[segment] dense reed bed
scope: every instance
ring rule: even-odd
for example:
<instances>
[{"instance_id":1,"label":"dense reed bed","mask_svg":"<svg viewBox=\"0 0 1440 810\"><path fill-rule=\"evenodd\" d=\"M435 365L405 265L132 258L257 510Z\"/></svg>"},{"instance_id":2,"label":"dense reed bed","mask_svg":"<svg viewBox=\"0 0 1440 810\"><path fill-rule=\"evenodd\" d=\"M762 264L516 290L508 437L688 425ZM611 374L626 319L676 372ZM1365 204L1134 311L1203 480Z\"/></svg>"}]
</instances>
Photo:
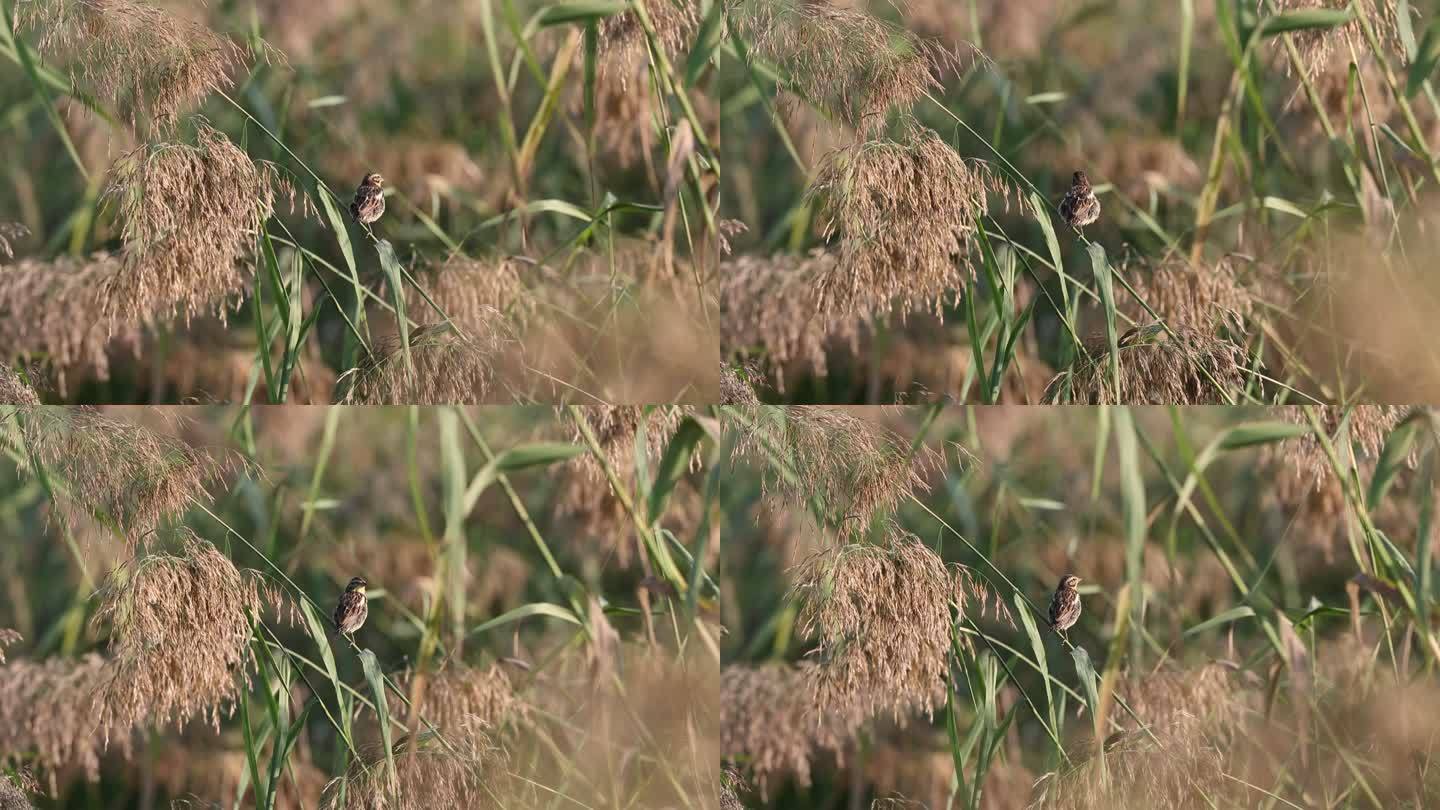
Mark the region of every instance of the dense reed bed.
<instances>
[{"instance_id":1,"label":"dense reed bed","mask_svg":"<svg viewBox=\"0 0 1440 810\"><path fill-rule=\"evenodd\" d=\"M670 406L647 408L220 408L87 410L31 405L0 408L0 514L7 540L0 548L0 801L4 808L552 808L716 808L718 801L718 423L713 413ZM367 579L368 619L352 636L337 635L330 619L348 581Z\"/></svg>"},{"instance_id":2,"label":"dense reed bed","mask_svg":"<svg viewBox=\"0 0 1440 810\"><path fill-rule=\"evenodd\" d=\"M395 2L213 3L184 0L6 0L1 4L0 157L10 169L0 187L0 363L22 371L46 401L83 402L639 403L715 401L718 375L719 123L712 87L724 14L716 0ZM379 221L363 224L348 211L353 191L371 173L379 174L386 204Z\"/></svg>"},{"instance_id":3,"label":"dense reed bed","mask_svg":"<svg viewBox=\"0 0 1440 810\"><path fill-rule=\"evenodd\" d=\"M1440 105L1432 82L1438 38L1433 5L1396 0L1263 0L1061 3L1050 0L740 0L722 51L720 95L726 133L723 216L743 225L721 272L722 350L730 363L752 367L751 380L765 402L882 403L901 402L1203 404L1334 404L1434 402L1440 370L1428 339L1438 300L1429 269L1440 256L1434 187L1440 180ZM1075 172L1086 172L1101 206L1100 220L1077 231L1062 218L1060 204Z\"/></svg>"},{"instance_id":4,"label":"dense reed bed","mask_svg":"<svg viewBox=\"0 0 1440 810\"><path fill-rule=\"evenodd\" d=\"M1349 408L1129 408L901 407L842 409L750 405L722 407L724 431L738 451L726 485L723 539L721 714L724 806L780 810L860 808L1423 808L1440 803L1437 662L1433 550L1440 426L1432 412L1373 406ZM1081 617L1064 637L1048 629L1050 595L1071 572L1080 578ZM889 470L884 476L839 471L826 447L843 447L855 470Z\"/></svg>"}]
</instances>

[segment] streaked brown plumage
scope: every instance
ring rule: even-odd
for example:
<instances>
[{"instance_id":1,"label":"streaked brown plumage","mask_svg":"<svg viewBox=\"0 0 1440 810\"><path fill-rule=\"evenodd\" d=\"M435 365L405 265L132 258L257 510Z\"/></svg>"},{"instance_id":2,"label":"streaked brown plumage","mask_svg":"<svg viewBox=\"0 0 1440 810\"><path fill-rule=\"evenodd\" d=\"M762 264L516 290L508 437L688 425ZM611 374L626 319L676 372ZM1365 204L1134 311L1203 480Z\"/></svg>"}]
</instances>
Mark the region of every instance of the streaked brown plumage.
<instances>
[{"instance_id":1,"label":"streaked brown plumage","mask_svg":"<svg viewBox=\"0 0 1440 810\"><path fill-rule=\"evenodd\" d=\"M1048 617L1050 628L1063 636L1067 630L1077 622L1081 614L1081 603L1077 588L1080 578L1072 574L1067 574L1061 577L1050 603Z\"/></svg>"},{"instance_id":2,"label":"streaked brown plumage","mask_svg":"<svg viewBox=\"0 0 1440 810\"><path fill-rule=\"evenodd\" d=\"M1081 228L1096 221L1101 213L1101 206L1085 173L1080 170L1073 174L1072 185L1061 202L1059 210L1062 217L1072 227Z\"/></svg>"},{"instance_id":3,"label":"streaked brown plumage","mask_svg":"<svg viewBox=\"0 0 1440 810\"><path fill-rule=\"evenodd\" d=\"M350 209L353 217L362 224L368 224L377 221L383 214L385 210L385 202L383 192L383 177L378 173L368 173L356 190Z\"/></svg>"},{"instance_id":4,"label":"streaked brown plumage","mask_svg":"<svg viewBox=\"0 0 1440 810\"><path fill-rule=\"evenodd\" d=\"M360 577L354 577L349 583L336 608L334 620L337 631L342 634L353 634L363 625L368 615L368 606L366 595L367 581Z\"/></svg>"}]
</instances>

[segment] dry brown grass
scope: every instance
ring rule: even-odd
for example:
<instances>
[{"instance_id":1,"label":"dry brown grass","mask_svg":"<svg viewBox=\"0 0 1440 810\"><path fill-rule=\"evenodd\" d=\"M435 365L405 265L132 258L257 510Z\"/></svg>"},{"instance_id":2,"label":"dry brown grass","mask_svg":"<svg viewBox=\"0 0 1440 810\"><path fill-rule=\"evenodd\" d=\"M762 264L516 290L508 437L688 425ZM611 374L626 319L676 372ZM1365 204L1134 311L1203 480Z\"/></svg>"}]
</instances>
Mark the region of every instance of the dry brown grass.
<instances>
[{"instance_id":1,"label":"dry brown grass","mask_svg":"<svg viewBox=\"0 0 1440 810\"><path fill-rule=\"evenodd\" d=\"M801 785L810 785L812 760L827 751L833 756L842 751L854 732L840 713L824 710L811 702L805 670L782 664L769 664L760 667L726 666L721 670L721 754L727 761L736 763L742 768L747 780L763 796L784 780L791 779Z\"/></svg>"},{"instance_id":2,"label":"dry brown grass","mask_svg":"<svg viewBox=\"0 0 1440 810\"><path fill-rule=\"evenodd\" d=\"M378 405L411 404L418 405L481 404L492 400L497 376L496 365L502 362L505 347L510 344L504 320L495 312L487 328L472 320L471 331L463 333L447 322L415 329L410 334L408 351L398 334L378 340L362 364L341 376L342 392L338 400L345 404Z\"/></svg>"},{"instance_id":3,"label":"dry brown grass","mask_svg":"<svg viewBox=\"0 0 1440 810\"><path fill-rule=\"evenodd\" d=\"M94 654L75 659L49 658L39 661L17 659L0 667L0 735L7 743L0 751L0 761L8 767L31 767L54 783L58 772L78 772L91 779L98 777L105 740L99 718L102 707L97 696L108 674L105 658ZM123 746L130 741L126 739L116 741Z\"/></svg>"},{"instance_id":4,"label":"dry brown grass","mask_svg":"<svg viewBox=\"0 0 1440 810\"><path fill-rule=\"evenodd\" d=\"M7 366L0 366L0 404L27 406L36 406L40 404L40 399L37 393L22 381L19 375L12 369Z\"/></svg>"}]
</instances>

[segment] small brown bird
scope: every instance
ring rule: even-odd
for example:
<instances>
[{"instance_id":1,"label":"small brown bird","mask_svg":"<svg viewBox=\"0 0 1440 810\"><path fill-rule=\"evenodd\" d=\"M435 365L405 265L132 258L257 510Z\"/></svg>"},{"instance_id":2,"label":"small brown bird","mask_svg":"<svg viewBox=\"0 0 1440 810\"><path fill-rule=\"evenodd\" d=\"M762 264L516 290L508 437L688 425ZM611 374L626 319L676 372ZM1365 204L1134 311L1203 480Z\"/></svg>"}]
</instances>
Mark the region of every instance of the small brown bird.
<instances>
[{"instance_id":1,"label":"small brown bird","mask_svg":"<svg viewBox=\"0 0 1440 810\"><path fill-rule=\"evenodd\" d=\"M1077 622L1081 614L1081 600L1076 588L1081 579L1073 574L1066 574L1061 578L1050 603L1048 618L1050 628L1068 640L1065 632Z\"/></svg>"},{"instance_id":2,"label":"small brown bird","mask_svg":"<svg viewBox=\"0 0 1440 810\"><path fill-rule=\"evenodd\" d=\"M1074 228L1081 229L1097 220L1101 212L1101 206L1085 173L1077 170L1073 175L1072 185L1061 202L1059 208L1062 218Z\"/></svg>"},{"instance_id":3,"label":"small brown bird","mask_svg":"<svg viewBox=\"0 0 1440 810\"><path fill-rule=\"evenodd\" d=\"M377 221L383 214L385 210L385 203L383 191L383 177L378 173L372 173L366 175L356 190L350 209L353 217L362 224L368 224Z\"/></svg>"},{"instance_id":4,"label":"small brown bird","mask_svg":"<svg viewBox=\"0 0 1440 810\"><path fill-rule=\"evenodd\" d=\"M334 620L337 631L342 634L353 634L363 625L368 615L368 605L366 597L367 581L360 577L354 577L350 581L339 601L334 616Z\"/></svg>"}]
</instances>

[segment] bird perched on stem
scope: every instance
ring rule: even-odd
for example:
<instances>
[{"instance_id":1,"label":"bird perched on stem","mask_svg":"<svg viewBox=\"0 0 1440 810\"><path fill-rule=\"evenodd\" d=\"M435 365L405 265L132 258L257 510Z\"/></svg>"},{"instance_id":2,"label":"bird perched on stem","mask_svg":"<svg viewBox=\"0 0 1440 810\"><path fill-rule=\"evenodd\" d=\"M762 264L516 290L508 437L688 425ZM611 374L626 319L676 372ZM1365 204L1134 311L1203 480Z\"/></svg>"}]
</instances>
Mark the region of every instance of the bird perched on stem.
<instances>
[{"instance_id":1,"label":"bird perched on stem","mask_svg":"<svg viewBox=\"0 0 1440 810\"><path fill-rule=\"evenodd\" d=\"M1081 613L1081 601L1077 589L1081 578L1072 574L1066 574L1060 579L1049 606L1048 619L1050 628L1055 631L1068 641L1065 632L1077 622Z\"/></svg>"},{"instance_id":2,"label":"bird perched on stem","mask_svg":"<svg viewBox=\"0 0 1440 810\"><path fill-rule=\"evenodd\" d=\"M367 580L357 576L351 579L340 599L335 610L334 620L337 632L348 635L357 631L364 623L368 615L368 605L366 595Z\"/></svg>"},{"instance_id":3,"label":"bird perched on stem","mask_svg":"<svg viewBox=\"0 0 1440 810\"><path fill-rule=\"evenodd\" d=\"M361 183L357 188L350 209L352 215L359 223L367 225L376 221L382 216L385 210L385 203L383 191L383 177L378 173L373 172L365 175Z\"/></svg>"},{"instance_id":4,"label":"bird perched on stem","mask_svg":"<svg viewBox=\"0 0 1440 810\"><path fill-rule=\"evenodd\" d=\"M1081 229L1097 220L1101 212L1101 206L1084 171L1075 171L1072 178L1072 185L1061 202L1059 209L1062 218L1072 227Z\"/></svg>"}]
</instances>

